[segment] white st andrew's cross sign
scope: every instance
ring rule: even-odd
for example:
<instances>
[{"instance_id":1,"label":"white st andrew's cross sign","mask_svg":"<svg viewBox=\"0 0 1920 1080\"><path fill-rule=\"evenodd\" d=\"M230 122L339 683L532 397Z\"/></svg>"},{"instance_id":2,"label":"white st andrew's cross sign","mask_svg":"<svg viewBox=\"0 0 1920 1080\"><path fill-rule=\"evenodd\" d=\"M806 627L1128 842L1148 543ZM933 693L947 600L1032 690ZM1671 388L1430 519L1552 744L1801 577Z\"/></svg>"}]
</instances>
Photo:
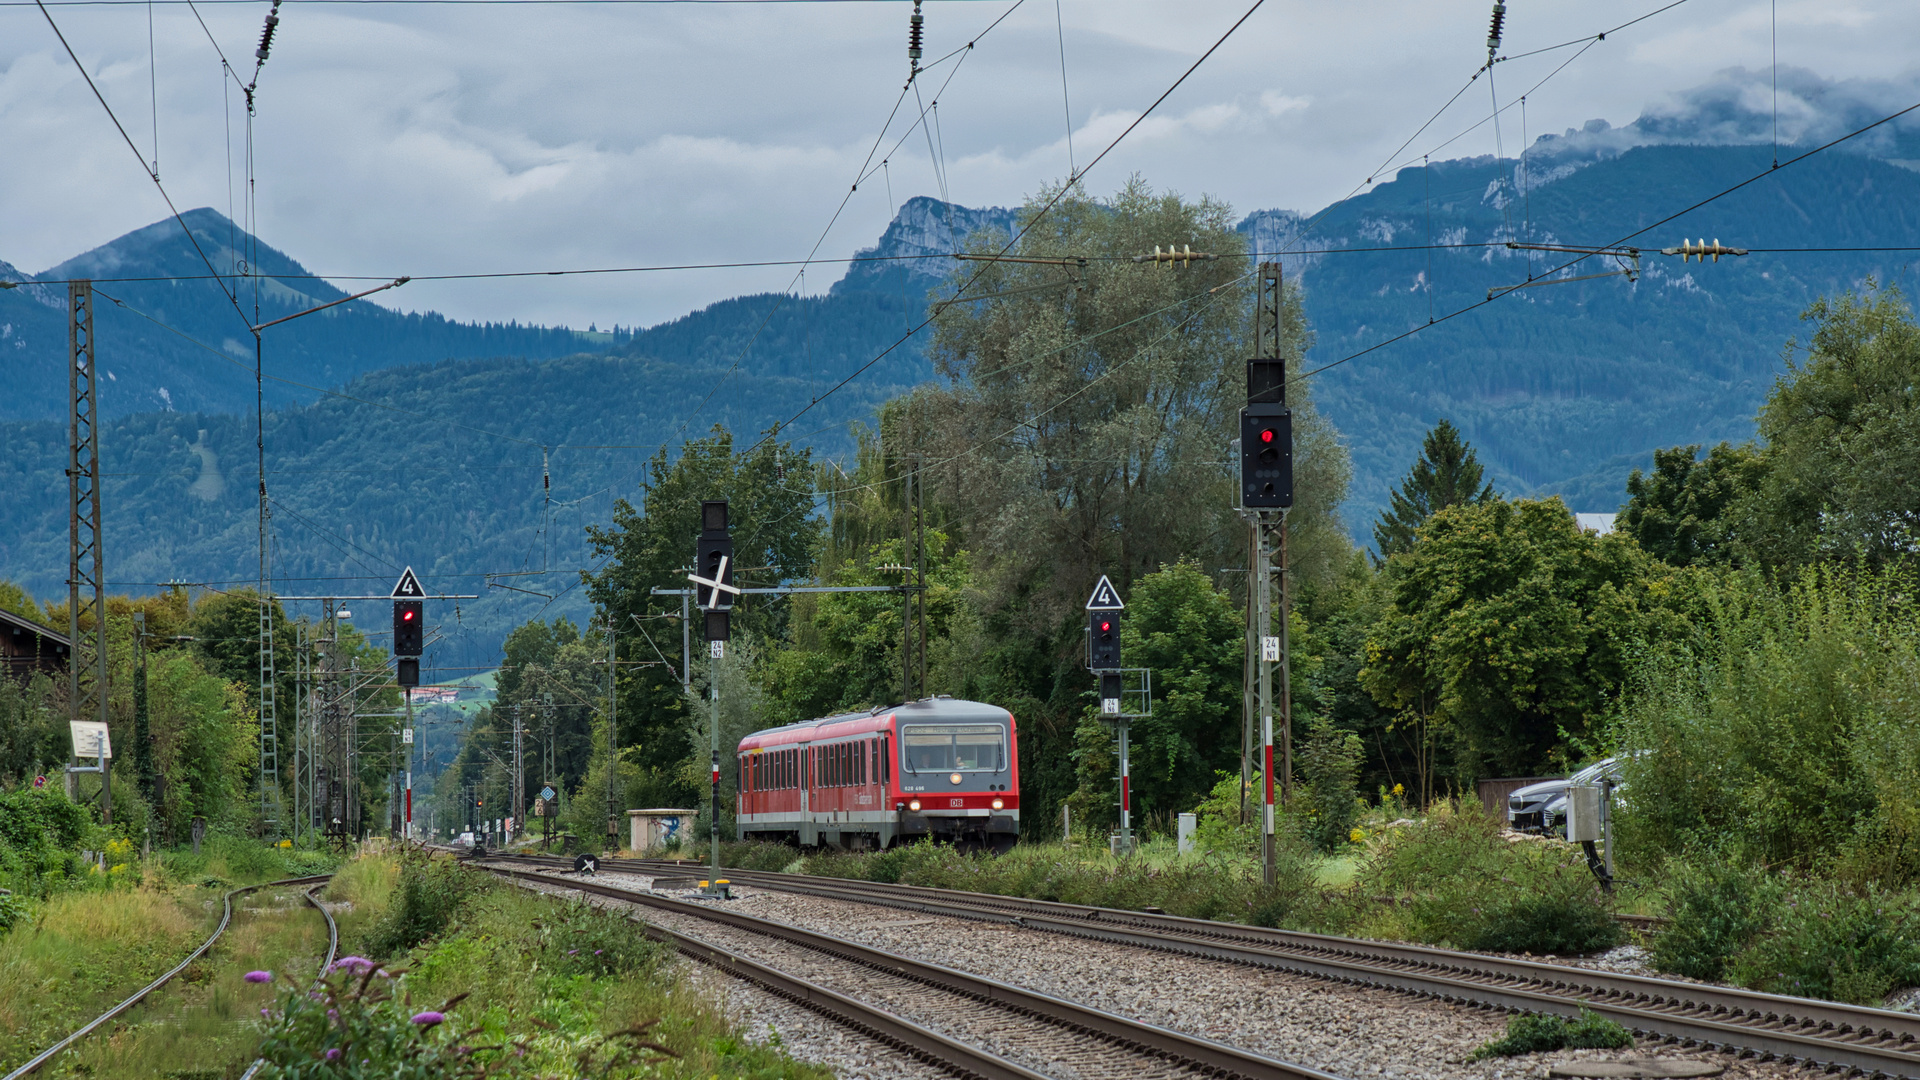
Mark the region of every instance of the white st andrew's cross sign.
<instances>
[{"instance_id":1,"label":"white st andrew's cross sign","mask_svg":"<svg viewBox=\"0 0 1920 1080\"><path fill-rule=\"evenodd\" d=\"M720 594L724 591L735 597L741 595L741 589L724 583L730 556L723 555L718 565L713 579L704 578L694 574L688 574L686 579L696 585L709 588L711 592L707 602L699 606L710 610L722 607ZM726 606L731 606L731 597Z\"/></svg>"}]
</instances>

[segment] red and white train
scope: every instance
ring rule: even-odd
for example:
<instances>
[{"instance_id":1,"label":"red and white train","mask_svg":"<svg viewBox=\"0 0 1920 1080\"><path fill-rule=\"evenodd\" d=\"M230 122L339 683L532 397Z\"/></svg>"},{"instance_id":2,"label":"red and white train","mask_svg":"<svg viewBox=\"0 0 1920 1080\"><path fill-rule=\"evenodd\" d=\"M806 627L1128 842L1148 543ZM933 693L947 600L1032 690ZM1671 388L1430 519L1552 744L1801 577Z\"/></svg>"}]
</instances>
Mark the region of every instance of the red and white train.
<instances>
[{"instance_id":1,"label":"red and white train","mask_svg":"<svg viewBox=\"0 0 1920 1080\"><path fill-rule=\"evenodd\" d=\"M926 838L1002 853L1016 845L1019 827L1019 788L1016 722L1010 712L997 706L942 696L867 711L839 715L751 733L738 743L739 791L736 807L736 838L787 842L804 846L824 845L849 850L882 849L903 841Z\"/></svg>"}]
</instances>

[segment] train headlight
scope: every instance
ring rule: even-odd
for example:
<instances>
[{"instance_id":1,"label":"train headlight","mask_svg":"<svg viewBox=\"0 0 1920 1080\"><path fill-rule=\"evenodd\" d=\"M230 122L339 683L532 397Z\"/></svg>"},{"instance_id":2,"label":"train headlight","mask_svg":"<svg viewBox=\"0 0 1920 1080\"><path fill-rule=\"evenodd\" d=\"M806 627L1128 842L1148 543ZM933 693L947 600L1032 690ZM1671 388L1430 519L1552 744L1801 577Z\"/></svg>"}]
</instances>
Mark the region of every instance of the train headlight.
<instances>
[{"instance_id":1,"label":"train headlight","mask_svg":"<svg viewBox=\"0 0 1920 1080\"><path fill-rule=\"evenodd\" d=\"M958 772L950 773L950 782L955 785L961 784L963 780L962 774Z\"/></svg>"},{"instance_id":2,"label":"train headlight","mask_svg":"<svg viewBox=\"0 0 1920 1080\"><path fill-rule=\"evenodd\" d=\"M1004 808L1004 800L997 797L991 801L991 808L996 811L1003 810Z\"/></svg>"},{"instance_id":3,"label":"train headlight","mask_svg":"<svg viewBox=\"0 0 1920 1080\"><path fill-rule=\"evenodd\" d=\"M919 812L921 808L921 802L917 799L909 800L908 809L913 812Z\"/></svg>"}]
</instances>

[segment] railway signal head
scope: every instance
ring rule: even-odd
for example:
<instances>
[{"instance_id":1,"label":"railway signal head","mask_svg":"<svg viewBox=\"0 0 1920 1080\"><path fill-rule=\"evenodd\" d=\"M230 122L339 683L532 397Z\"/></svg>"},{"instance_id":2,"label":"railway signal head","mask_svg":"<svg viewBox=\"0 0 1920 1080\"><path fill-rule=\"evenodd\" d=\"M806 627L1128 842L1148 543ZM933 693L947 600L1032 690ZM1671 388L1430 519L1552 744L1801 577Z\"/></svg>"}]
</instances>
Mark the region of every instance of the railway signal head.
<instances>
[{"instance_id":1,"label":"railway signal head","mask_svg":"<svg viewBox=\"0 0 1920 1080\"><path fill-rule=\"evenodd\" d=\"M696 556L693 575L697 601L701 607L709 609L731 608L735 594L731 589L734 577L733 543L730 536L728 503L724 500L709 500L701 503L701 529L696 544Z\"/></svg>"},{"instance_id":2,"label":"railway signal head","mask_svg":"<svg viewBox=\"0 0 1920 1080\"><path fill-rule=\"evenodd\" d=\"M1253 509L1290 507L1293 503L1293 477L1291 415L1285 406L1273 404L1250 404L1242 410L1240 450L1241 464L1242 506Z\"/></svg>"},{"instance_id":3,"label":"railway signal head","mask_svg":"<svg viewBox=\"0 0 1920 1080\"><path fill-rule=\"evenodd\" d=\"M393 652L395 656L419 656L423 650L423 603L417 600L400 600L393 603L393 621L394 641Z\"/></svg>"},{"instance_id":4,"label":"railway signal head","mask_svg":"<svg viewBox=\"0 0 1920 1080\"><path fill-rule=\"evenodd\" d=\"M1089 668L1096 671L1105 670L1118 670L1121 666L1121 653L1119 619L1117 612L1107 611L1089 612Z\"/></svg>"}]
</instances>

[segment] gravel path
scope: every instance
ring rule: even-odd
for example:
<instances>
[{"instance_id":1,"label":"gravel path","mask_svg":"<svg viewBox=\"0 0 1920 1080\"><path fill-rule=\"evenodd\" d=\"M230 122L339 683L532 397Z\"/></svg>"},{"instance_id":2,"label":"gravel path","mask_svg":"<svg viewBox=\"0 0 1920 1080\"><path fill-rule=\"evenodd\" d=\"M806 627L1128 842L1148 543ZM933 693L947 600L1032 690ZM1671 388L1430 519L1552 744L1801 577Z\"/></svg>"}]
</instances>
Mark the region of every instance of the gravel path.
<instances>
[{"instance_id":1,"label":"gravel path","mask_svg":"<svg viewBox=\"0 0 1920 1080\"><path fill-rule=\"evenodd\" d=\"M1543 1076L1549 1064L1583 1058L1617 1056L1617 1052L1571 1051L1467 1063L1470 1051L1504 1031L1504 1014L1243 966L1116 945L1097 945L1040 931L738 886L732 910L834 935L872 947L984 975L1151 1023L1194 1033L1342 1076L1461 1080ZM1812 1076L1798 1067L1739 1060L1725 1054L1660 1046L1651 1050L1661 1057L1699 1059L1725 1066L1727 1077L1755 1079ZM603 872L598 879L611 885L646 887L649 877ZM689 931L714 940L715 923Z\"/></svg>"}]
</instances>

